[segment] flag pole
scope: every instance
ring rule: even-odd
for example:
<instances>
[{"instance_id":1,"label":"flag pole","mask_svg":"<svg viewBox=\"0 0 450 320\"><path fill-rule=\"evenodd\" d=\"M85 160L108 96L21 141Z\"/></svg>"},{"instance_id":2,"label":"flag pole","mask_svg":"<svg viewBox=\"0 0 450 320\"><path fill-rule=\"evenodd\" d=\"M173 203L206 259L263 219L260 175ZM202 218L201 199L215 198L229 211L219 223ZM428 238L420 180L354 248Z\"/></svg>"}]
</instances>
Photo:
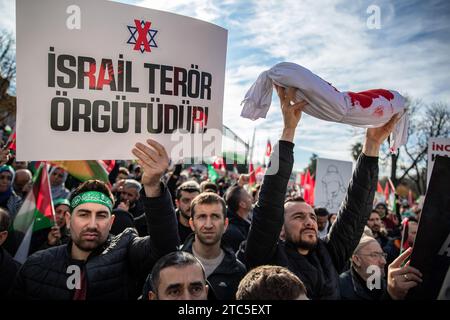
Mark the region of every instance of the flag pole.
<instances>
[{"instance_id":1,"label":"flag pole","mask_svg":"<svg viewBox=\"0 0 450 320\"><path fill-rule=\"evenodd\" d=\"M55 214L52 196L50 183L48 175L48 164L47 162L43 162L43 166L45 167L45 171L47 176L47 182L50 192L50 198L51 210L54 223L55 226L56 224L56 216Z\"/></svg>"}]
</instances>

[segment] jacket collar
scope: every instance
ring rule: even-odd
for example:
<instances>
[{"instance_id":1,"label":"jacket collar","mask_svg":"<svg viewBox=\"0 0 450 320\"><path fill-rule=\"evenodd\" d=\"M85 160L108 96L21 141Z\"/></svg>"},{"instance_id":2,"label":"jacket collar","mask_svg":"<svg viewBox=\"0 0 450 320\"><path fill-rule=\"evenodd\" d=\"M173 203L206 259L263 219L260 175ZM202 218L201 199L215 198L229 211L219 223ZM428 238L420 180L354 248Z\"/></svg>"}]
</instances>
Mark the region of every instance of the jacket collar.
<instances>
[{"instance_id":1,"label":"jacket collar","mask_svg":"<svg viewBox=\"0 0 450 320\"><path fill-rule=\"evenodd\" d=\"M224 253L224 258L220 264L213 273L220 273L231 274L236 272L237 260L233 251L227 247L221 242L221 246L220 246ZM192 247L195 240L195 233L191 233L186 239L184 243L180 248L182 250L193 254Z\"/></svg>"}]
</instances>

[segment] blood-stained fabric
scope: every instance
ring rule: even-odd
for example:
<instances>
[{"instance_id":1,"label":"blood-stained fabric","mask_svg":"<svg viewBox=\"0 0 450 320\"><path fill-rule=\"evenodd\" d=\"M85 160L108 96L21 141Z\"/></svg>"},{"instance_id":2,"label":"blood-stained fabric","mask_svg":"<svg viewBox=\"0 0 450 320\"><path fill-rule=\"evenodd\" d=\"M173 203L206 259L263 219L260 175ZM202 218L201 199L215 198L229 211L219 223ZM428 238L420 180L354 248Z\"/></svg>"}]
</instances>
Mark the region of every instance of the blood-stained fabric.
<instances>
[{"instance_id":1,"label":"blood-stained fabric","mask_svg":"<svg viewBox=\"0 0 450 320\"><path fill-rule=\"evenodd\" d=\"M407 141L408 117L405 104L405 98L395 90L375 89L359 92L341 92L330 84L309 70L297 64L288 62L283 62L262 73L248 91L242 103L244 107L240 116L254 120L265 117L270 106L272 98L273 84L285 87L292 87L299 88L296 92L296 100L305 99L309 104L303 109L307 114L326 121L349 124L353 126L368 128L382 126L398 113L402 115L401 119L397 124L391 136L391 150L396 150Z\"/></svg>"}]
</instances>

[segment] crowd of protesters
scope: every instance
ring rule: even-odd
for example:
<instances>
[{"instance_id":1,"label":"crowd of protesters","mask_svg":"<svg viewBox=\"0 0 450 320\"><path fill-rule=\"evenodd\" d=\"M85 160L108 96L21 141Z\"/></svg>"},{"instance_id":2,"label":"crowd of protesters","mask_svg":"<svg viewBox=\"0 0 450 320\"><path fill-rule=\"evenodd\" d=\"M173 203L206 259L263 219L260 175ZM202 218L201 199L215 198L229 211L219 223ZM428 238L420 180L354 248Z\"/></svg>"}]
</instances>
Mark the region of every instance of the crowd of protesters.
<instances>
[{"instance_id":1,"label":"crowd of protesters","mask_svg":"<svg viewBox=\"0 0 450 320\"><path fill-rule=\"evenodd\" d=\"M354 299L363 300L404 299L409 290L422 281L420 271L404 263L411 254L420 215L420 207L408 208L404 203L393 213L383 202L373 206L378 177L378 155L380 147L392 130L397 120L395 116L384 127L367 129L363 150L358 160L344 200L339 211L330 213L324 208L313 208L299 195L289 194L287 187L294 163L294 136L306 102L294 100L293 91L277 87L284 124L282 135L271 156L271 162L257 191L248 188L249 176L245 174L212 182L194 168L177 164L169 171L170 160L164 146L153 140L130 146L138 162L118 161L110 176L111 187L97 179L79 183L62 168L52 167L48 173L55 214L54 226L33 234L28 258L22 266L12 258L25 235L14 232L11 226L32 185L32 176L27 165L9 159L9 150L2 150L0 174L0 290L2 298L83 300L88 299L182 299L186 300L279 299L301 300L308 299ZM73 265L79 272L74 286L69 286L71 274L67 269ZM375 267L381 276L375 281L369 281Z\"/></svg>"}]
</instances>

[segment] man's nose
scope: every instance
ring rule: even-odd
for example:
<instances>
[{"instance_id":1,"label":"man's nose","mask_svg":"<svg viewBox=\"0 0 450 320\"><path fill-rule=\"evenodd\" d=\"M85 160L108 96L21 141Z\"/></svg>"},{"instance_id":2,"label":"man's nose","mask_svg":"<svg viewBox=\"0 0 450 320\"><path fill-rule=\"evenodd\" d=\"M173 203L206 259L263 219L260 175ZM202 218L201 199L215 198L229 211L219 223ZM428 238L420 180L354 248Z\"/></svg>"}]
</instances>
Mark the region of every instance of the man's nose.
<instances>
[{"instance_id":1,"label":"man's nose","mask_svg":"<svg viewBox=\"0 0 450 320\"><path fill-rule=\"evenodd\" d=\"M188 290L184 290L181 296L180 295L180 300L191 300L191 296Z\"/></svg>"},{"instance_id":2,"label":"man's nose","mask_svg":"<svg viewBox=\"0 0 450 320\"><path fill-rule=\"evenodd\" d=\"M96 218L95 214L92 214L89 220L89 225L87 225L91 228L96 228L97 224Z\"/></svg>"},{"instance_id":3,"label":"man's nose","mask_svg":"<svg viewBox=\"0 0 450 320\"><path fill-rule=\"evenodd\" d=\"M205 222L205 227L207 228L211 228L213 226L212 221L213 220L209 217L208 217Z\"/></svg>"},{"instance_id":4,"label":"man's nose","mask_svg":"<svg viewBox=\"0 0 450 320\"><path fill-rule=\"evenodd\" d=\"M305 222L304 221L305 226L310 227L314 226L313 225L313 221L315 221L310 217L306 217Z\"/></svg>"}]
</instances>

